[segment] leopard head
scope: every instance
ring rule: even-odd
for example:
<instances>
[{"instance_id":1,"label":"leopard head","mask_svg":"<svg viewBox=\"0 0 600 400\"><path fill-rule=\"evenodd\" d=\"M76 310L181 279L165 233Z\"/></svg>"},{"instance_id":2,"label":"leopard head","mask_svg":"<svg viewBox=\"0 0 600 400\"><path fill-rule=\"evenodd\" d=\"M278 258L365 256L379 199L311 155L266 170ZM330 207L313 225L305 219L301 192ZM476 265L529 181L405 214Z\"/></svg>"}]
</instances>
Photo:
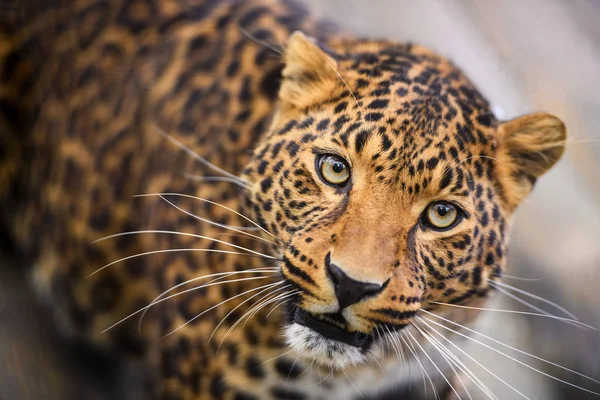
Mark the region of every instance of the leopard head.
<instances>
[{"instance_id":1,"label":"leopard head","mask_svg":"<svg viewBox=\"0 0 600 400\"><path fill-rule=\"evenodd\" d=\"M278 106L269 130L265 133L242 177L253 184L246 200L258 222L281 241L281 273L298 293L288 304L287 318L282 322L288 344L300 353L324 365L337 368L367 361L370 350L381 335L405 328L423 310L434 310L441 303L472 303L484 297L504 270L512 212L533 187L535 181L559 160L564 150L566 133L564 124L556 117L541 112L505 122L497 121L488 103L456 66L425 48L382 41L336 41L324 47L301 33L294 33L287 46Z\"/></svg>"}]
</instances>

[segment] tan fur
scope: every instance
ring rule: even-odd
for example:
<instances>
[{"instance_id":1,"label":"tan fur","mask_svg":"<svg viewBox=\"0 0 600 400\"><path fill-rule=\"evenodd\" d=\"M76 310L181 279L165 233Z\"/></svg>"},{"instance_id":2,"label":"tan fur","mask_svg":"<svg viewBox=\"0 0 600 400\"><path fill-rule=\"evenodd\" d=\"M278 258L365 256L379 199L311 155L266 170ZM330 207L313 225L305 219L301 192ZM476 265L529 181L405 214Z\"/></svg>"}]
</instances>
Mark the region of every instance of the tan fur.
<instances>
[{"instance_id":1,"label":"tan fur","mask_svg":"<svg viewBox=\"0 0 600 400\"><path fill-rule=\"evenodd\" d=\"M411 388L410 378L396 373L403 366L385 336L402 337L425 309L461 323L470 323L479 313L441 306L437 302L481 305L504 269L513 210L532 188L533 181L558 161L564 149L565 128L557 118L542 113L499 124L482 95L454 64L422 46L350 37L330 32L288 1L256 0L250 2L147 0L99 2L56 2L0 27L0 144L10 151L0 152L0 214L3 230L33 262L31 274L46 303L75 336L119 354L140 356L150 372L149 399L206 399L353 398L357 394L347 381L351 378L365 395L378 396L389 387ZM318 319L324 313L339 313L344 334L372 338L372 347L356 346L325 336L295 320L297 310ZM358 299L341 311L327 259L355 281L382 284L381 291ZM317 165L322 155L342 157L351 169L348 186L331 186L320 177ZM444 230L433 229L423 217L430 204L445 201L462 211L456 225ZM138 330L136 317L116 323L149 305L158 296ZM271 47L287 42L282 56ZM129 233L95 243L98 238L120 233Z\"/></svg>"}]
</instances>

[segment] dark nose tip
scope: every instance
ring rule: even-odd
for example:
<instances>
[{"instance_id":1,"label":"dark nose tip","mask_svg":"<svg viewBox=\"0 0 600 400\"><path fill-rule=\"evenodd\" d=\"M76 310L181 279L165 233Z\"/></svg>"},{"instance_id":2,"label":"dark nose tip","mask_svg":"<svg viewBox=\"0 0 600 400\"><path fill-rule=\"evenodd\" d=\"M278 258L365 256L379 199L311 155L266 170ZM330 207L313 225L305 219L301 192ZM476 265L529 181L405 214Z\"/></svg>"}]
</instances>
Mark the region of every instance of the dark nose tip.
<instances>
[{"instance_id":1,"label":"dark nose tip","mask_svg":"<svg viewBox=\"0 0 600 400\"><path fill-rule=\"evenodd\" d=\"M328 274L334 286L336 296L341 310L362 300L367 297L376 295L383 289L383 285L373 283L357 281L351 278L341 269L336 265L327 263L327 268Z\"/></svg>"}]
</instances>

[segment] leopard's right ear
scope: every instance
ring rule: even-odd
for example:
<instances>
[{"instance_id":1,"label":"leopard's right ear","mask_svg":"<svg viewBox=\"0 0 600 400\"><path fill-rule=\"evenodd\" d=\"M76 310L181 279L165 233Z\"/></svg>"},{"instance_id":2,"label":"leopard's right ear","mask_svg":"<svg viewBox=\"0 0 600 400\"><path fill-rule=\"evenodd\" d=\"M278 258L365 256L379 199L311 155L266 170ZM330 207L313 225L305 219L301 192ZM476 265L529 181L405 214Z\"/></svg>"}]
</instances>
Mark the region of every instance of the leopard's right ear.
<instances>
[{"instance_id":1,"label":"leopard's right ear","mask_svg":"<svg viewBox=\"0 0 600 400\"><path fill-rule=\"evenodd\" d=\"M501 184L510 207L514 208L524 199L531 190L536 180L556 164L564 153L566 142L566 130L565 125L558 117L545 113L537 113L520 117L500 124L498 131L498 169L500 173Z\"/></svg>"},{"instance_id":2,"label":"leopard's right ear","mask_svg":"<svg viewBox=\"0 0 600 400\"><path fill-rule=\"evenodd\" d=\"M299 31L295 31L291 36L284 53L285 66L282 73L283 79L279 94L283 106L303 110L313 105L318 104L326 99L331 97L338 87L339 81L337 74L337 62L317 45L313 39Z\"/></svg>"}]
</instances>

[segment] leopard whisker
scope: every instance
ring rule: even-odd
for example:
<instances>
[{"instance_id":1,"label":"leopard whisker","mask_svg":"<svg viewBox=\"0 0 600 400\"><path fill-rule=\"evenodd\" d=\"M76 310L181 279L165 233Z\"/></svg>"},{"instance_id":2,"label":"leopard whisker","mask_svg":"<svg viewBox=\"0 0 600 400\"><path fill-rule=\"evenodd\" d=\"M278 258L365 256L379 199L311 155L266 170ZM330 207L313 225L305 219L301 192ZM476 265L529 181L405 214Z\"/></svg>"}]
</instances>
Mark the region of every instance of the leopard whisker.
<instances>
[{"instance_id":1,"label":"leopard whisker","mask_svg":"<svg viewBox=\"0 0 600 400\"><path fill-rule=\"evenodd\" d=\"M510 275L508 275L503 273L501 274L495 274L496 277L504 279L504 278L508 279L512 279L522 281L534 282L535 281L540 281L544 279L543 277L539 278L527 278Z\"/></svg>"},{"instance_id":2,"label":"leopard whisker","mask_svg":"<svg viewBox=\"0 0 600 400\"><path fill-rule=\"evenodd\" d=\"M256 306L256 304L255 304L240 317L229 329L225 334L221 340L217 349L218 351L227 337L227 336L231 334L231 333L246 317L252 313ZM284 290L290 286L291 285L287 285L287 286L274 290L273 292L266 295L257 302L262 302L264 298L272 296L275 293L279 291Z\"/></svg>"},{"instance_id":3,"label":"leopard whisker","mask_svg":"<svg viewBox=\"0 0 600 400\"><path fill-rule=\"evenodd\" d=\"M385 326L386 330L388 331L389 337L387 338L388 340L391 344L393 349L397 355L398 360L400 360L400 351L398 346L398 342L395 340L397 339L392 333L389 328L390 327Z\"/></svg>"},{"instance_id":4,"label":"leopard whisker","mask_svg":"<svg viewBox=\"0 0 600 400\"><path fill-rule=\"evenodd\" d=\"M459 400L463 400L462 399L454 387L450 382L427 352L420 344L417 340L409 330L406 330L406 332L410 337L416 345L423 353L442 377L445 381L450 387L453 392L455 393ZM424 334L423 336L426 338Z\"/></svg>"},{"instance_id":5,"label":"leopard whisker","mask_svg":"<svg viewBox=\"0 0 600 400\"><path fill-rule=\"evenodd\" d=\"M508 290L513 291L526 296L542 302L551 306L561 311L568 316L576 321L580 320L576 316L565 308L556 303L551 301L547 299L524 290L515 287L508 284L504 283L494 280L488 279L488 282L492 283L492 286L499 286ZM499 289L498 287L495 289Z\"/></svg>"},{"instance_id":6,"label":"leopard whisker","mask_svg":"<svg viewBox=\"0 0 600 400\"><path fill-rule=\"evenodd\" d=\"M341 369L347 379L356 392L364 399L365 399L365 397L362 393L356 386L349 376L348 375L344 369Z\"/></svg>"},{"instance_id":7,"label":"leopard whisker","mask_svg":"<svg viewBox=\"0 0 600 400\"><path fill-rule=\"evenodd\" d=\"M430 319L422 317L435 324L460 336L468 339L487 348L540 374L567 385L600 397L600 393L585 388L574 384L537 369L485 343L445 326ZM468 331L475 333L487 339L511 349L520 353L528 355L534 358L575 374L599 384L600 382L590 377L546 360L514 348L483 334L466 327L435 314L422 310L429 314L441 319Z\"/></svg>"},{"instance_id":8,"label":"leopard whisker","mask_svg":"<svg viewBox=\"0 0 600 400\"><path fill-rule=\"evenodd\" d=\"M273 276L267 276L263 277L257 277L243 278L227 281L216 282L209 284L205 284L198 287L191 288L163 298L153 302L143 307L123 318L107 328L106 328L100 332L104 333L109 330L128 319L132 317L157 304L161 303L170 299L201 288L243 281L257 280L268 279L273 278Z\"/></svg>"},{"instance_id":9,"label":"leopard whisker","mask_svg":"<svg viewBox=\"0 0 600 400\"><path fill-rule=\"evenodd\" d=\"M470 400L473 400L469 392L467 387L454 366L454 361L450 359L444 350L435 343L425 331L426 330L415 323L418 321L414 321L413 325L418 332L429 342L429 344L435 348L446 362L451 369L453 373L458 379L461 385L466 392ZM432 363L440 373L444 379L450 386L453 391L459 399L461 398L453 386L446 377L432 361Z\"/></svg>"},{"instance_id":10,"label":"leopard whisker","mask_svg":"<svg viewBox=\"0 0 600 400\"><path fill-rule=\"evenodd\" d=\"M217 304L203 311L189 320L172 330L168 333L162 336L163 339L175 333L206 313L230 301L245 295L254 291L263 289L266 287L273 287L277 285L281 284L281 282L277 282L265 285L250 289L224 300ZM220 283L226 283L224 282L217 282ZM253 279L259 279L258 277Z\"/></svg>"},{"instance_id":11,"label":"leopard whisker","mask_svg":"<svg viewBox=\"0 0 600 400\"><path fill-rule=\"evenodd\" d=\"M214 234L216 236L221 236L236 237L240 237L249 240L254 241L258 241L258 239L251 238L238 234L234 233L220 232L219 232Z\"/></svg>"},{"instance_id":12,"label":"leopard whisker","mask_svg":"<svg viewBox=\"0 0 600 400\"><path fill-rule=\"evenodd\" d=\"M308 372L312 367L315 361L314 358L311 363L309 365L298 377L299 378Z\"/></svg>"},{"instance_id":13,"label":"leopard whisker","mask_svg":"<svg viewBox=\"0 0 600 400\"><path fill-rule=\"evenodd\" d=\"M88 278L111 266L124 261L131 259L148 255L174 252L183 252L187 251L192 252L209 252L227 254L258 258L267 258L259 255L226 250L211 249L201 248L179 248L177 249L167 249L151 251L139 253L122 258L114 261L105 265L87 276ZM268 259L273 259L269 255ZM273 260L279 261L283 261L278 259Z\"/></svg>"},{"instance_id":14,"label":"leopard whisker","mask_svg":"<svg viewBox=\"0 0 600 400\"><path fill-rule=\"evenodd\" d=\"M529 400L527 397L520 392L498 376L462 349L449 339L443 335L433 327L426 322L422 317L418 317L420 321L429 327L432 331L443 339L468 358L477 365L504 384L523 397ZM471 374L474 378L481 382L482 385L487 388L480 379L475 376L475 374ZM490 391L489 391L494 398L498 398Z\"/></svg>"},{"instance_id":15,"label":"leopard whisker","mask_svg":"<svg viewBox=\"0 0 600 400\"><path fill-rule=\"evenodd\" d=\"M184 172L183 175L187 178L194 181L198 182L217 183L223 182L230 183L239 184L239 181L236 179L227 177L211 176L200 176ZM243 188L248 189L248 186Z\"/></svg>"},{"instance_id":16,"label":"leopard whisker","mask_svg":"<svg viewBox=\"0 0 600 400\"><path fill-rule=\"evenodd\" d=\"M462 372L483 392L491 399L498 399L491 391L465 364L442 343L429 332L426 328L421 326L422 333L427 339L442 355L447 361L471 400L472 400L469 390L452 365L455 365ZM417 317L418 322L423 323L419 317Z\"/></svg>"},{"instance_id":17,"label":"leopard whisker","mask_svg":"<svg viewBox=\"0 0 600 400\"><path fill-rule=\"evenodd\" d=\"M275 298L279 299L279 296L282 296L290 292L282 293L278 293L274 292L270 293L262 298L254 304L251 307L240 319L240 321L247 317L248 317L248 320L254 317L258 311L262 308L262 305L271 300ZM246 321L243 326L248 322ZM286 288L290 286L289 284Z\"/></svg>"},{"instance_id":18,"label":"leopard whisker","mask_svg":"<svg viewBox=\"0 0 600 400\"><path fill-rule=\"evenodd\" d=\"M333 369L331 369L329 373L323 378L322 378L317 382L307 386L304 387L306 388L310 388L315 386L320 385L332 375L333 371Z\"/></svg>"},{"instance_id":19,"label":"leopard whisker","mask_svg":"<svg viewBox=\"0 0 600 400\"><path fill-rule=\"evenodd\" d=\"M278 55L283 56L283 49L279 49L275 47L275 44L270 43L266 41L259 39L244 28L238 25L238 29L246 36L253 41L273 51L278 54Z\"/></svg>"},{"instance_id":20,"label":"leopard whisker","mask_svg":"<svg viewBox=\"0 0 600 400\"><path fill-rule=\"evenodd\" d=\"M269 240L262 238L259 236L251 234L247 232L228 225L221 224L196 215L186 210L165 198L162 194L158 194L159 197L172 206L183 213L203 222L226 229L234 231L242 234L265 242L273 245L278 246L278 244Z\"/></svg>"},{"instance_id":21,"label":"leopard whisker","mask_svg":"<svg viewBox=\"0 0 600 400\"><path fill-rule=\"evenodd\" d=\"M377 339L381 353L381 361L376 358L372 358L377 364L380 368L383 373L383 362L385 358L384 339L382 336L379 325L375 327L375 332L377 335Z\"/></svg>"},{"instance_id":22,"label":"leopard whisker","mask_svg":"<svg viewBox=\"0 0 600 400\"><path fill-rule=\"evenodd\" d=\"M217 331L218 329L229 316L237 309L255 297L258 296L268 290L272 289L272 287L268 287L268 288L262 290L246 299L239 304L227 313L221 320L213 330L207 341L207 345L209 343ZM282 290L292 285L288 285L281 287L283 288L276 289L276 291ZM284 280L278 283L283 285Z\"/></svg>"},{"instance_id":23,"label":"leopard whisker","mask_svg":"<svg viewBox=\"0 0 600 400\"><path fill-rule=\"evenodd\" d=\"M91 243L96 243L113 238L131 235L142 234L147 234L151 233L156 234L166 234L183 236L209 240L219 243L227 245L237 249L248 251L249 253L265 257L271 259L277 259L277 258L263 253L252 250L242 246L236 245L232 243L225 241L202 235L176 231L160 230L140 230L136 231L131 231L114 234L98 239Z\"/></svg>"},{"instance_id":24,"label":"leopard whisker","mask_svg":"<svg viewBox=\"0 0 600 400\"><path fill-rule=\"evenodd\" d=\"M262 309L270 304L271 304L284 298L286 298L291 297L300 292L297 290L295 291L289 292L273 298L265 300L264 304L258 304L248 319L254 318L258 312Z\"/></svg>"},{"instance_id":25,"label":"leopard whisker","mask_svg":"<svg viewBox=\"0 0 600 400\"><path fill-rule=\"evenodd\" d=\"M497 309L469 306L447 303L432 301L426 301L429 303L445 306L466 309L503 313L523 315L533 316L558 320L561 321L569 322L576 325L593 330L598 331L598 329L592 326L579 321L568 318L556 316L548 313L543 314L531 312L521 311L515 310Z\"/></svg>"},{"instance_id":26,"label":"leopard whisker","mask_svg":"<svg viewBox=\"0 0 600 400\"><path fill-rule=\"evenodd\" d=\"M266 360L259 364L259 366L261 366L267 363L276 359L284 356L294 351L293 349L292 349L285 352L273 357Z\"/></svg>"},{"instance_id":27,"label":"leopard whisker","mask_svg":"<svg viewBox=\"0 0 600 400\"><path fill-rule=\"evenodd\" d=\"M358 101L357 98L352 90L346 81L342 76L335 66L327 60L326 61L330 68L331 67L336 74L348 90L353 98L356 105L357 106L360 117L364 120L364 114Z\"/></svg>"},{"instance_id":28,"label":"leopard whisker","mask_svg":"<svg viewBox=\"0 0 600 400\"><path fill-rule=\"evenodd\" d=\"M276 302L271 308L267 314L266 317L268 318L277 308L286 303L292 300L293 299L288 298L288 299L281 300L281 299Z\"/></svg>"},{"instance_id":29,"label":"leopard whisker","mask_svg":"<svg viewBox=\"0 0 600 400\"><path fill-rule=\"evenodd\" d=\"M430 338L438 343L442 348L446 349L447 353L455 362L457 366L462 367L461 370L466 373L469 378L474 382L479 389L480 389L490 398L497 400L498 398L485 383L462 362L458 356L452 353L448 347L443 344L440 340L433 337L429 331ZM421 317L417 316L418 320L422 323L426 325L429 329L433 331L439 335L439 333L425 321ZM444 339L449 340L444 337Z\"/></svg>"},{"instance_id":30,"label":"leopard whisker","mask_svg":"<svg viewBox=\"0 0 600 400\"><path fill-rule=\"evenodd\" d=\"M421 309L421 311L426 313L429 315L436 317L461 328L478 335L513 351L517 352L548 364L579 376L586 379L590 380L595 383L600 384L600 381L592 378L586 375L553 362L524 351L514 347L506 344L500 341L489 336L483 334L473 329L467 327L431 312Z\"/></svg>"},{"instance_id":31,"label":"leopard whisker","mask_svg":"<svg viewBox=\"0 0 600 400\"><path fill-rule=\"evenodd\" d=\"M293 363L288 373L286 380L286 382L290 380L289 379L293 370L300 357L300 354L298 354Z\"/></svg>"},{"instance_id":32,"label":"leopard whisker","mask_svg":"<svg viewBox=\"0 0 600 400\"><path fill-rule=\"evenodd\" d=\"M161 192L163 193L148 194L144 194L135 196L133 197L154 196L174 196L188 198L204 202L222 208L235 214L254 225L258 229L262 231L268 235L278 240L278 238L270 232L264 228L248 217L231 208L216 202L203 198L196 196L185 194L170 192Z\"/></svg>"},{"instance_id":33,"label":"leopard whisker","mask_svg":"<svg viewBox=\"0 0 600 400\"><path fill-rule=\"evenodd\" d=\"M247 189L251 184L251 183L233 174L226 171L210 162L203 157L196 153L191 149L173 136L166 132L156 125L155 126L155 130L162 136L167 139L181 150L191 156L191 157L205 166L220 174L230 178L236 181L237 185Z\"/></svg>"},{"instance_id":34,"label":"leopard whisker","mask_svg":"<svg viewBox=\"0 0 600 400\"><path fill-rule=\"evenodd\" d=\"M252 313L244 323L244 326L251 319L255 317L258 312L270 304L283 300L287 301L292 300L289 298L301 292L299 291L294 291L290 292L282 293L275 297L265 300L263 304L259 304L252 312ZM274 308L267 314L267 318L270 314L276 308Z\"/></svg>"},{"instance_id":35,"label":"leopard whisker","mask_svg":"<svg viewBox=\"0 0 600 400\"><path fill-rule=\"evenodd\" d=\"M232 275L241 274L251 273L255 274L262 273L271 273L276 274L280 270L269 267L261 267L263 268L258 268L241 271L235 271L216 273L211 274L193 278L186 281L178 284L166 290L157 296L150 304L154 303L168 293L173 291L180 287L191 283L196 281L213 277L218 277L211 280L198 287L195 287L195 289L200 289L211 283L227 278ZM149 309L150 308L146 308L142 313L138 322L138 332L141 332L141 328L142 322L145 316Z\"/></svg>"},{"instance_id":36,"label":"leopard whisker","mask_svg":"<svg viewBox=\"0 0 600 400\"><path fill-rule=\"evenodd\" d=\"M435 398L438 399L439 397L436 390L432 380L426 369L425 369L418 356L416 353L416 350L410 341L407 342L407 341L403 336L399 336L402 341L407 347L419 365L423 374L426 376L433 390ZM427 394L425 378L423 378L424 382L424 385L425 395Z\"/></svg>"}]
</instances>

